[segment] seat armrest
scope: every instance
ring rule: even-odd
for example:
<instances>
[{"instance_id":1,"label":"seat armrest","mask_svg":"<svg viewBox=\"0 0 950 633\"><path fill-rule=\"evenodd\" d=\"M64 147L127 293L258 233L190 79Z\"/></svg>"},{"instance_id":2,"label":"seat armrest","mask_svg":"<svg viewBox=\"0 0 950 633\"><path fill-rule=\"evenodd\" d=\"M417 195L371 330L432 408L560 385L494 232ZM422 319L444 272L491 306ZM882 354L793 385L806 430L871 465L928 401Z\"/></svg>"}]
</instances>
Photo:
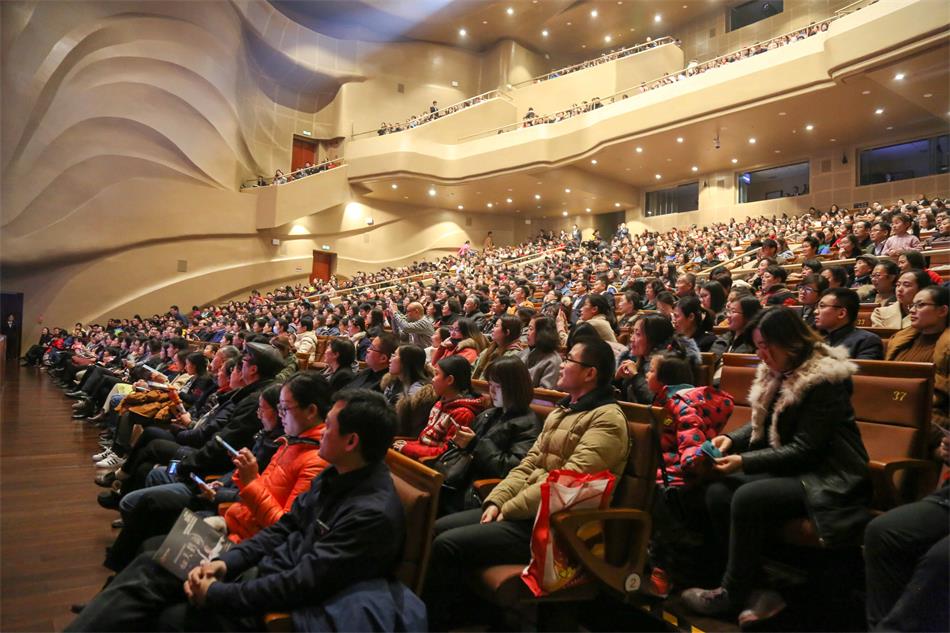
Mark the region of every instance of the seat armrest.
<instances>
[{"instance_id":1,"label":"seat armrest","mask_svg":"<svg viewBox=\"0 0 950 633\"><path fill-rule=\"evenodd\" d=\"M870 474L875 493L874 508L886 510L905 503L918 500L932 491L936 486L939 471L936 463L928 460L900 458L891 460L871 460L869 464ZM899 486L895 482L895 477L898 473L908 477Z\"/></svg>"},{"instance_id":2,"label":"seat armrest","mask_svg":"<svg viewBox=\"0 0 950 633\"><path fill-rule=\"evenodd\" d=\"M652 518L649 513L639 510L627 508L596 509L559 512L551 516L551 522L559 541L588 572L611 589L624 596L636 593L640 589L642 576L647 557L647 548L652 528ZM596 555L579 534L584 526L595 521L618 521L629 525L628 529L633 532L629 539L629 545L623 562L619 565L613 565L600 556Z\"/></svg>"},{"instance_id":3,"label":"seat armrest","mask_svg":"<svg viewBox=\"0 0 950 633\"><path fill-rule=\"evenodd\" d=\"M491 491L503 480L494 478L492 479L484 479L473 481L473 487L480 500L483 501L487 498Z\"/></svg>"},{"instance_id":4,"label":"seat armrest","mask_svg":"<svg viewBox=\"0 0 950 633\"><path fill-rule=\"evenodd\" d=\"M265 613L264 620L264 629L269 632L282 633L288 633L294 631L292 618L290 613L284 612Z\"/></svg>"}]
</instances>

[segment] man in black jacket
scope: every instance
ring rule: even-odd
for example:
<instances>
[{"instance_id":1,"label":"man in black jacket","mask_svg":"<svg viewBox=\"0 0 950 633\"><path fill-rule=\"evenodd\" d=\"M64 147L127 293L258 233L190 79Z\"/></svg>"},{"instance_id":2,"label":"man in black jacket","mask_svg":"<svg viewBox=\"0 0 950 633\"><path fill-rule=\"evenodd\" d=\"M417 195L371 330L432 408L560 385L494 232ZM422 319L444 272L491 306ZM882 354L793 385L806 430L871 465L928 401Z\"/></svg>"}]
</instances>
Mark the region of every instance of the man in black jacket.
<instances>
[{"instance_id":1,"label":"man in black jacket","mask_svg":"<svg viewBox=\"0 0 950 633\"><path fill-rule=\"evenodd\" d=\"M861 360L883 360L883 345L880 337L873 333L856 328L854 324L858 315L860 301L856 291L848 288L830 288L824 292L817 305L816 316L816 325L823 334L827 345L846 348L850 358Z\"/></svg>"},{"instance_id":2,"label":"man in black jacket","mask_svg":"<svg viewBox=\"0 0 950 633\"><path fill-rule=\"evenodd\" d=\"M395 413L381 395L363 390L348 390L335 395L336 401L327 418L319 455L330 464L295 501L290 511L275 524L211 561L191 570L184 584L154 561L150 553L142 554L87 605L66 631L171 630L261 630L260 617L268 611L290 611L323 604L336 594L364 580L389 576L399 559L405 534L403 509L384 459L395 433Z\"/></svg>"},{"instance_id":3,"label":"man in black jacket","mask_svg":"<svg viewBox=\"0 0 950 633\"><path fill-rule=\"evenodd\" d=\"M373 338L371 345L367 349L365 362L367 367L356 375L347 387L351 389L367 389L378 392L382 391L380 384L383 377L388 371L390 359L398 347L398 343L393 335L386 333Z\"/></svg>"}]
</instances>

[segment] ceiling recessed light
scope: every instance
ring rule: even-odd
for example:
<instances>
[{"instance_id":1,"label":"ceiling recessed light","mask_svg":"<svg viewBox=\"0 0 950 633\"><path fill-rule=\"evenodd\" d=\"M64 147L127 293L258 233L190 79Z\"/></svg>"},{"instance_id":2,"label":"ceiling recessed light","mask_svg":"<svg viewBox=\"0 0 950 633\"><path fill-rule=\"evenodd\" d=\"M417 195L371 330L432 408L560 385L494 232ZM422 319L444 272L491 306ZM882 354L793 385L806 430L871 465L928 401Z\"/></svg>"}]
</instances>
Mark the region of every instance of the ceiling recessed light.
<instances>
[{"instance_id":1,"label":"ceiling recessed light","mask_svg":"<svg viewBox=\"0 0 950 633\"><path fill-rule=\"evenodd\" d=\"M934 95L931 93L925 93L921 96L923 96L923 98L930 98Z\"/></svg>"},{"instance_id":2,"label":"ceiling recessed light","mask_svg":"<svg viewBox=\"0 0 950 633\"><path fill-rule=\"evenodd\" d=\"M831 142L835 142L838 140L835 138L830 138L829 141Z\"/></svg>"},{"instance_id":3,"label":"ceiling recessed light","mask_svg":"<svg viewBox=\"0 0 950 633\"><path fill-rule=\"evenodd\" d=\"M901 72L898 72L894 77L895 80L900 81L904 79L905 78L905 74Z\"/></svg>"},{"instance_id":4,"label":"ceiling recessed light","mask_svg":"<svg viewBox=\"0 0 950 633\"><path fill-rule=\"evenodd\" d=\"M615 202L614 204L615 208L617 208L621 207L621 203L619 202Z\"/></svg>"},{"instance_id":5,"label":"ceiling recessed light","mask_svg":"<svg viewBox=\"0 0 950 633\"><path fill-rule=\"evenodd\" d=\"M568 216L568 212L567 211L563 211L562 214L565 218L566 217Z\"/></svg>"},{"instance_id":6,"label":"ceiling recessed light","mask_svg":"<svg viewBox=\"0 0 950 633\"><path fill-rule=\"evenodd\" d=\"M608 34L609 35L605 35L604 38L605 43L610 43L612 40L612 36Z\"/></svg>"},{"instance_id":7,"label":"ceiling recessed light","mask_svg":"<svg viewBox=\"0 0 950 633\"><path fill-rule=\"evenodd\" d=\"M698 172L699 169L698 166L692 166L691 169L692 172Z\"/></svg>"},{"instance_id":8,"label":"ceiling recessed light","mask_svg":"<svg viewBox=\"0 0 950 633\"><path fill-rule=\"evenodd\" d=\"M732 164L736 164L738 163L738 159L736 158L732 158L731 160Z\"/></svg>"},{"instance_id":9,"label":"ceiling recessed light","mask_svg":"<svg viewBox=\"0 0 950 633\"><path fill-rule=\"evenodd\" d=\"M662 17L661 14L657 13L654 17L654 22L657 23L661 22L662 21Z\"/></svg>"},{"instance_id":10,"label":"ceiling recessed light","mask_svg":"<svg viewBox=\"0 0 950 633\"><path fill-rule=\"evenodd\" d=\"M586 44L582 44L581 48L582 46L582 48L586 48Z\"/></svg>"},{"instance_id":11,"label":"ceiling recessed light","mask_svg":"<svg viewBox=\"0 0 950 633\"><path fill-rule=\"evenodd\" d=\"M459 210L463 210L464 208L464 206L460 204L460 205L457 206L458 211Z\"/></svg>"},{"instance_id":12,"label":"ceiling recessed light","mask_svg":"<svg viewBox=\"0 0 950 633\"><path fill-rule=\"evenodd\" d=\"M542 37L548 37L549 33L546 29L541 32Z\"/></svg>"},{"instance_id":13,"label":"ceiling recessed light","mask_svg":"<svg viewBox=\"0 0 950 633\"><path fill-rule=\"evenodd\" d=\"M492 202L488 202L486 206L490 209L494 206Z\"/></svg>"},{"instance_id":14,"label":"ceiling recessed light","mask_svg":"<svg viewBox=\"0 0 950 633\"><path fill-rule=\"evenodd\" d=\"M894 127L892 126L888 126L887 125L886 130L890 131L894 129Z\"/></svg>"},{"instance_id":15,"label":"ceiling recessed light","mask_svg":"<svg viewBox=\"0 0 950 633\"><path fill-rule=\"evenodd\" d=\"M569 188L565 188L564 191L566 193L571 193L571 189Z\"/></svg>"},{"instance_id":16,"label":"ceiling recessed light","mask_svg":"<svg viewBox=\"0 0 950 633\"><path fill-rule=\"evenodd\" d=\"M677 137L676 140L677 143L682 143L684 142L684 138L682 137Z\"/></svg>"},{"instance_id":17,"label":"ceiling recessed light","mask_svg":"<svg viewBox=\"0 0 950 633\"><path fill-rule=\"evenodd\" d=\"M585 210L588 214L589 213L591 212L591 208L585 208Z\"/></svg>"},{"instance_id":18,"label":"ceiling recessed light","mask_svg":"<svg viewBox=\"0 0 950 633\"><path fill-rule=\"evenodd\" d=\"M884 109L879 107L880 108L876 108L874 112L876 115L880 115L884 113Z\"/></svg>"},{"instance_id":19,"label":"ceiling recessed light","mask_svg":"<svg viewBox=\"0 0 950 633\"><path fill-rule=\"evenodd\" d=\"M777 149L775 150L774 151L775 154L780 154L781 152L781 150Z\"/></svg>"},{"instance_id":20,"label":"ceiling recessed light","mask_svg":"<svg viewBox=\"0 0 950 633\"><path fill-rule=\"evenodd\" d=\"M869 95L871 91L869 90L864 90L860 93L863 95Z\"/></svg>"},{"instance_id":21,"label":"ceiling recessed light","mask_svg":"<svg viewBox=\"0 0 950 633\"><path fill-rule=\"evenodd\" d=\"M635 150L637 153L641 153L643 152L643 148L639 146L638 145L635 149Z\"/></svg>"},{"instance_id":22,"label":"ceiling recessed light","mask_svg":"<svg viewBox=\"0 0 950 633\"><path fill-rule=\"evenodd\" d=\"M488 21L487 20L483 20L482 23L483 25L487 25L488 23Z\"/></svg>"},{"instance_id":23,"label":"ceiling recessed light","mask_svg":"<svg viewBox=\"0 0 950 633\"><path fill-rule=\"evenodd\" d=\"M467 30L464 28L460 28L458 32L459 36L464 37L467 35Z\"/></svg>"},{"instance_id":24,"label":"ceiling recessed light","mask_svg":"<svg viewBox=\"0 0 950 633\"><path fill-rule=\"evenodd\" d=\"M432 197L433 197L436 195L436 191L434 188L430 188L428 191L428 195Z\"/></svg>"},{"instance_id":25,"label":"ceiling recessed light","mask_svg":"<svg viewBox=\"0 0 950 633\"><path fill-rule=\"evenodd\" d=\"M592 165L597 165L598 163L599 162L595 159L593 159L590 161Z\"/></svg>"},{"instance_id":26,"label":"ceiling recessed light","mask_svg":"<svg viewBox=\"0 0 950 633\"><path fill-rule=\"evenodd\" d=\"M756 144L757 141L755 137L750 137L748 140L749 144Z\"/></svg>"},{"instance_id":27,"label":"ceiling recessed light","mask_svg":"<svg viewBox=\"0 0 950 633\"><path fill-rule=\"evenodd\" d=\"M510 204L511 203L513 202L512 198L508 197L510 198L506 198L506 202Z\"/></svg>"},{"instance_id":28,"label":"ceiling recessed light","mask_svg":"<svg viewBox=\"0 0 950 633\"><path fill-rule=\"evenodd\" d=\"M392 185L391 183L391 188L394 190L398 189L398 184L393 183Z\"/></svg>"},{"instance_id":29,"label":"ceiling recessed light","mask_svg":"<svg viewBox=\"0 0 950 633\"><path fill-rule=\"evenodd\" d=\"M514 14L514 10L512 7L508 7L506 10L507 15L511 16L512 15Z\"/></svg>"},{"instance_id":30,"label":"ceiling recessed light","mask_svg":"<svg viewBox=\"0 0 950 633\"><path fill-rule=\"evenodd\" d=\"M541 195L539 194L535 194L534 197L536 200L540 200L541 199Z\"/></svg>"},{"instance_id":31,"label":"ceiling recessed light","mask_svg":"<svg viewBox=\"0 0 950 633\"><path fill-rule=\"evenodd\" d=\"M598 11L595 9L594 9L590 11L590 16L594 18L598 17Z\"/></svg>"},{"instance_id":32,"label":"ceiling recessed light","mask_svg":"<svg viewBox=\"0 0 950 633\"><path fill-rule=\"evenodd\" d=\"M787 113L783 111L782 111L777 114L780 116L786 116Z\"/></svg>"},{"instance_id":33,"label":"ceiling recessed light","mask_svg":"<svg viewBox=\"0 0 950 633\"><path fill-rule=\"evenodd\" d=\"M661 174L655 174L655 179L659 180L663 177L662 176Z\"/></svg>"},{"instance_id":34,"label":"ceiling recessed light","mask_svg":"<svg viewBox=\"0 0 950 633\"><path fill-rule=\"evenodd\" d=\"M811 131L814 129L814 125L812 124L807 124L805 127L806 131Z\"/></svg>"},{"instance_id":35,"label":"ceiling recessed light","mask_svg":"<svg viewBox=\"0 0 950 633\"><path fill-rule=\"evenodd\" d=\"M568 22L567 21L566 26L572 26L572 22Z\"/></svg>"}]
</instances>

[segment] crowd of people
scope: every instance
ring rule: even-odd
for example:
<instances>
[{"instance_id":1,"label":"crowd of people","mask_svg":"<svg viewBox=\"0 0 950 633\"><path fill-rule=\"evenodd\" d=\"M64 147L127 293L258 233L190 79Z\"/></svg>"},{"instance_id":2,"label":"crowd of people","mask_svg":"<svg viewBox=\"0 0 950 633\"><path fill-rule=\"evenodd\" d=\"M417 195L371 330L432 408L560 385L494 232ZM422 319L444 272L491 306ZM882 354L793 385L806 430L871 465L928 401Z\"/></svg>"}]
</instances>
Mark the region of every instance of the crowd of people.
<instances>
[{"instance_id":1,"label":"crowd of people","mask_svg":"<svg viewBox=\"0 0 950 633\"><path fill-rule=\"evenodd\" d=\"M634 235L621 223L612 237L583 239L577 227L505 249L486 239L481 250L313 287L287 287L234 302L92 325L45 331L23 362L43 366L76 402L74 419L100 429L98 504L118 512L116 541L104 552L104 565L117 575L87 604L78 606L70 631L200 628L204 630L256 630L264 612L286 610L312 618L315 609L368 599L364 582L387 577L397 561L405 523L383 459L389 448L437 468L462 451L469 467L454 469L441 500L423 600L433 631L465 624L466 579L477 567L526 562L545 477L554 470L623 474L630 442L620 401L663 406L671 416L660 437L662 460L656 484L679 495L657 495L647 591L662 597L677 589L689 610L751 625L780 613L786 604L761 572L770 537L785 519L810 517L827 548L866 545L868 626L883 630L944 630L947 622L948 488L871 520L868 460L851 404L852 358L934 362L934 429L926 454L937 463L948 461L949 289L938 271L926 270L925 249L950 246L947 201L920 196L909 202L740 220ZM180 580L154 561L151 555L185 507L195 512L234 545ZM733 408L733 395L699 381L700 352L758 354L760 361L751 392L751 422L723 434ZM900 329L887 344L855 324L861 303L896 308ZM557 389L565 397L543 421L529 408L536 388ZM473 482L488 477L502 480L483 500ZM825 266L822 253L849 259L843 266ZM472 380L487 381L487 395L476 391ZM319 359L317 337L331 337Z\"/></svg>"},{"instance_id":2,"label":"crowd of people","mask_svg":"<svg viewBox=\"0 0 950 633\"><path fill-rule=\"evenodd\" d=\"M414 128L418 126L478 104L493 98L490 92L463 100L446 108L440 109L436 100L433 100L427 110L418 115L413 115L402 121L389 123L381 122L376 134L380 136Z\"/></svg>"},{"instance_id":3,"label":"crowd of people","mask_svg":"<svg viewBox=\"0 0 950 633\"><path fill-rule=\"evenodd\" d=\"M618 60L643 51L648 50L669 42L681 46L681 41L667 36L655 39L649 37L643 42L633 46L617 49L611 49L597 57L586 60L581 63L558 69L535 79L531 83L539 83L567 75L574 72L595 67L602 64Z\"/></svg>"},{"instance_id":4,"label":"crowd of people","mask_svg":"<svg viewBox=\"0 0 950 633\"><path fill-rule=\"evenodd\" d=\"M309 160L301 167L286 174L280 169L276 170L273 177L269 180L262 175L258 175L256 181L249 181L242 184L241 188L244 189L280 185L309 176L327 171L342 166L342 161L337 157L333 157L322 163L314 166Z\"/></svg>"}]
</instances>

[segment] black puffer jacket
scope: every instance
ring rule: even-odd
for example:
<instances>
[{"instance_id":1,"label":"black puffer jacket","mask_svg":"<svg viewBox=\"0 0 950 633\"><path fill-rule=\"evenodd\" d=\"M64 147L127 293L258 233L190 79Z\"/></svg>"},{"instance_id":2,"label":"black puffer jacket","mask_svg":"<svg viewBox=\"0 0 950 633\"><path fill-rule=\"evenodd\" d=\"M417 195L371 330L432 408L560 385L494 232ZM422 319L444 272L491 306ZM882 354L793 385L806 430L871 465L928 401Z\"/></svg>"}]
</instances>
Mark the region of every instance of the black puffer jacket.
<instances>
[{"instance_id":1,"label":"black puffer jacket","mask_svg":"<svg viewBox=\"0 0 950 633\"><path fill-rule=\"evenodd\" d=\"M732 453L743 454L743 472L750 474L766 473L776 476L799 478L805 491L806 506L823 546L832 547L858 543L868 518L872 491L868 474L868 456L855 421L851 400L853 389L851 376L858 368L847 359L847 349L817 345L813 356L784 378L760 364L749 394L752 410L752 421L729 435L733 442Z\"/></svg>"}]
</instances>

